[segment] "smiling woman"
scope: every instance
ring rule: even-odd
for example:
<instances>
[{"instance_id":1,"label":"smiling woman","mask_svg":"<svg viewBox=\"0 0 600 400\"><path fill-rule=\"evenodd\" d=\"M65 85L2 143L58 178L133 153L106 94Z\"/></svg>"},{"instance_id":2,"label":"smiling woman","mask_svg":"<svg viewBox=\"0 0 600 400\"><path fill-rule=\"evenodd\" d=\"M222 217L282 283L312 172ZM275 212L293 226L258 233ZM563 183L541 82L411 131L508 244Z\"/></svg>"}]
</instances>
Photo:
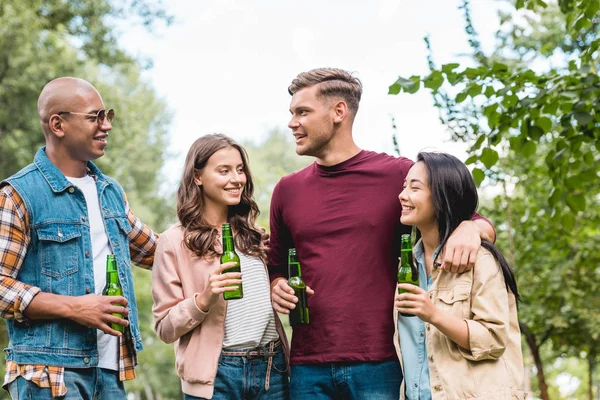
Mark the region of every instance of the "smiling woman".
<instances>
[{"instance_id":1,"label":"smiling woman","mask_svg":"<svg viewBox=\"0 0 600 400\"><path fill-rule=\"evenodd\" d=\"M267 252L263 231L254 224L259 211L253 197L253 183L245 150L226 135L215 134L201 137L190 147L178 191L177 213L180 223L161 235L153 269L153 289L155 325L158 336L167 343L175 342L177 369L186 399L209 398L218 399L243 398L287 399L287 341L280 322L271 305L269 282L264 262ZM220 263L218 255L222 252L218 234L223 224L229 224L233 231L235 246L239 253L241 272L225 272L233 263ZM235 300L225 301L222 294L236 290L244 274L244 296Z\"/></svg>"}]
</instances>

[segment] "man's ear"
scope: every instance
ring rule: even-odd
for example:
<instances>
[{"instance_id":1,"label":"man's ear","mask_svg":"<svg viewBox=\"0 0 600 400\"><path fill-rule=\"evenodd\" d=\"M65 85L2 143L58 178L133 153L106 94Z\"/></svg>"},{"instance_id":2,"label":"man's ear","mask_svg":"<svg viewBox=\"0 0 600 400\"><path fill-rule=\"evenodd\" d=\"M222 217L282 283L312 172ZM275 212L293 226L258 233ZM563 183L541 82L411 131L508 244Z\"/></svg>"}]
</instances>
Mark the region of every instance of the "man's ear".
<instances>
[{"instance_id":1,"label":"man's ear","mask_svg":"<svg viewBox=\"0 0 600 400\"><path fill-rule=\"evenodd\" d=\"M340 100L334 105L333 110L335 115L334 116L334 123L341 123L348 115L348 107L345 101Z\"/></svg>"},{"instance_id":2,"label":"man's ear","mask_svg":"<svg viewBox=\"0 0 600 400\"><path fill-rule=\"evenodd\" d=\"M50 118L48 123L49 127L49 130L51 134L59 138L60 138L64 137L65 133L62 124L63 121L58 114L53 114Z\"/></svg>"}]
</instances>

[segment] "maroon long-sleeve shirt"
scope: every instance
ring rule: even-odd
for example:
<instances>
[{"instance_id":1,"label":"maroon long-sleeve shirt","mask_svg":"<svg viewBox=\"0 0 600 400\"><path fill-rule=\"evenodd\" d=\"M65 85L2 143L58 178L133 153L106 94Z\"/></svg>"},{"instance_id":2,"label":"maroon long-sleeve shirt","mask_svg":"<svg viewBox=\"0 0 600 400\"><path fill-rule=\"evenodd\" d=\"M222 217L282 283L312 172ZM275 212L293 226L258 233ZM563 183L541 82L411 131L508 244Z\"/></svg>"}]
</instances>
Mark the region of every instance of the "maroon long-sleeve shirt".
<instances>
[{"instance_id":1,"label":"maroon long-sleeve shirt","mask_svg":"<svg viewBox=\"0 0 600 400\"><path fill-rule=\"evenodd\" d=\"M316 293L309 298L310 325L295 326L292 339L291 364L307 364L328 362L397 360L393 342L393 307L399 251L399 238L402 233L409 233L411 228L400 224L401 208L398 197L408 171L413 164L411 160L363 150L353 157L335 166L325 167L315 163L282 179L275 188L272 196L270 217L271 249L268 262L271 280L287 275L287 256L289 247L297 249L301 265L303 279Z\"/></svg>"}]
</instances>

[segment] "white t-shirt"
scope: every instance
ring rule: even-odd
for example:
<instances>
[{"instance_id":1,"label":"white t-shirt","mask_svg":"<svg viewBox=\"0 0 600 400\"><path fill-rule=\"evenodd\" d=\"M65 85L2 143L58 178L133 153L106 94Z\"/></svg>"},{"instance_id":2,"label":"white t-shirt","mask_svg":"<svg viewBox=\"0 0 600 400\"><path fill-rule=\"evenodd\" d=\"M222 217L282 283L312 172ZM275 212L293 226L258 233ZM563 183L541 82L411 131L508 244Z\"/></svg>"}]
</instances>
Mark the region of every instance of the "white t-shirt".
<instances>
[{"instance_id":1,"label":"white t-shirt","mask_svg":"<svg viewBox=\"0 0 600 400\"><path fill-rule=\"evenodd\" d=\"M104 222L101 215L96 184L94 178L90 176L81 178L65 177L83 192L87 206L89 224L93 258L94 280L95 294L101 295L106 282L106 263L107 255L112 254L110 244L105 229ZM99 357L98 367L118 371L118 347L119 343L117 337L106 334L97 329L97 345Z\"/></svg>"}]
</instances>

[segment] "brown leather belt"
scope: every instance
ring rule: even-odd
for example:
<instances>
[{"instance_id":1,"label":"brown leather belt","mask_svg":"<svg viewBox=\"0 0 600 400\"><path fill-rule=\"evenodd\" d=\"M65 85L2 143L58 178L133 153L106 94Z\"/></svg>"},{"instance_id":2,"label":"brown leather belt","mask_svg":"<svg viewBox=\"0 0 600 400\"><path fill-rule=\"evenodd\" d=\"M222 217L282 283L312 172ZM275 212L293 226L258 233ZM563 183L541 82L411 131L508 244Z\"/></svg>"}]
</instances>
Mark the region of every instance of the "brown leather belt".
<instances>
[{"instance_id":1,"label":"brown leather belt","mask_svg":"<svg viewBox=\"0 0 600 400\"><path fill-rule=\"evenodd\" d=\"M222 350L221 355L226 356L234 356L245 357L249 360L263 358L266 363L267 361L267 366L265 384L265 390L268 391L270 386L270 373L272 368L272 364L273 358L279 352L274 350L281 345L281 340L277 339L276 341L273 341L266 345L247 349L248 350Z\"/></svg>"}]
</instances>

